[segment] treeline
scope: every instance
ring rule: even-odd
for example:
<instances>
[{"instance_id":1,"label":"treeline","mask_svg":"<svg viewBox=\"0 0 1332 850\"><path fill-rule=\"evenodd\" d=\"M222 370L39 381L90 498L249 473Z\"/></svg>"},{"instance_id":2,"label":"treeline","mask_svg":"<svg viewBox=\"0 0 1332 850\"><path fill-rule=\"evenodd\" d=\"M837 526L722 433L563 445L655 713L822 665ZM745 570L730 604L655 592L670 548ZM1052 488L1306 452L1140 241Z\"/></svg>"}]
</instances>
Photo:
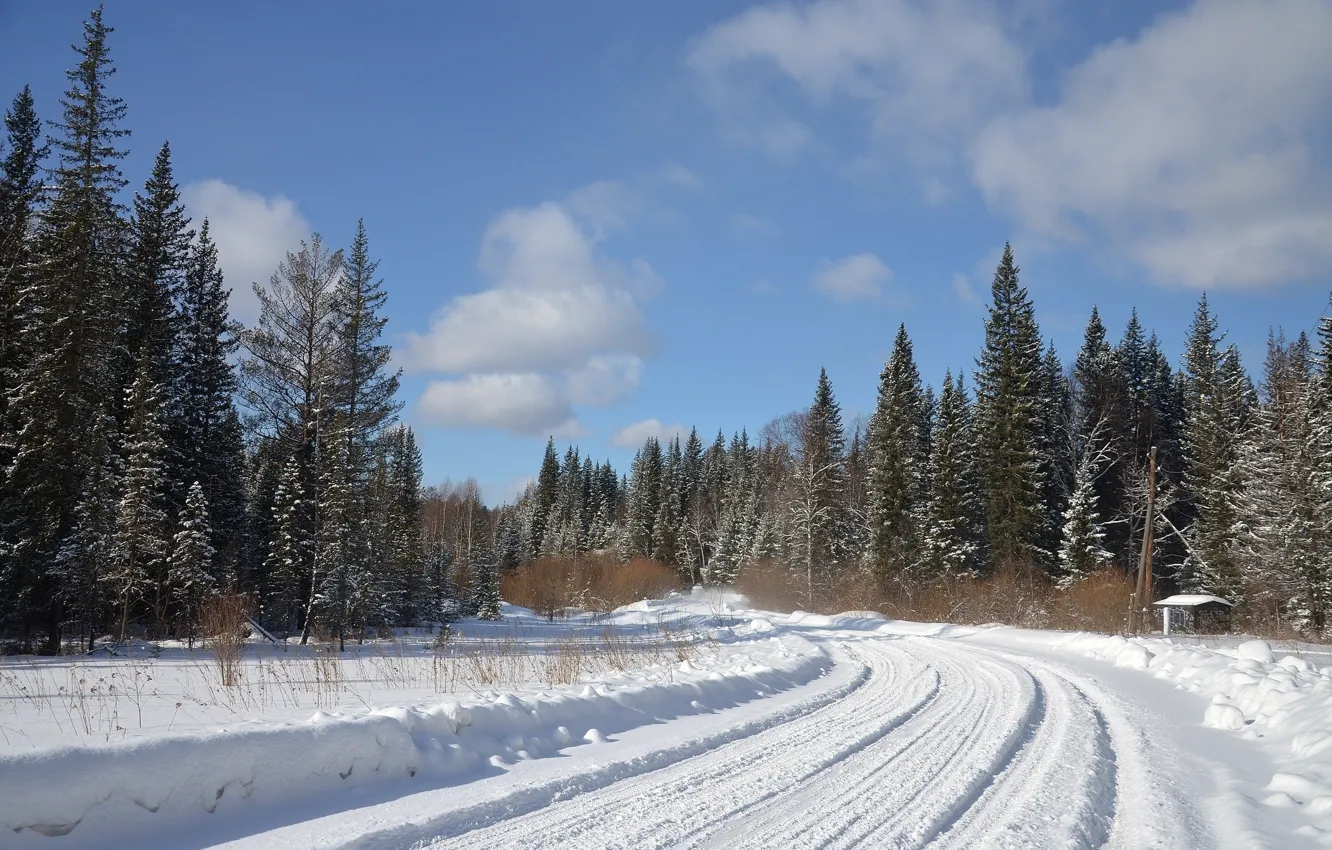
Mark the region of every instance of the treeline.
<instances>
[{"instance_id":1,"label":"treeline","mask_svg":"<svg viewBox=\"0 0 1332 850\"><path fill-rule=\"evenodd\" d=\"M423 583L421 460L411 432L398 424L397 377L381 337L385 296L362 224L347 251L328 249L317 234L286 258L266 286L254 285L262 310L256 326L245 330L228 319L228 293L206 219L195 230L181 203L167 143L162 144L149 177L129 206L122 204L126 104L114 96L107 27L99 9L90 14L51 137L45 138L29 88L18 94L7 114L0 191L0 633L10 649L58 651L66 634L91 646L100 634L193 637L201 605L220 592L245 595L255 616L271 629L308 636L316 628L341 640L377 625L438 618Z\"/></svg>"},{"instance_id":2,"label":"treeline","mask_svg":"<svg viewBox=\"0 0 1332 850\"><path fill-rule=\"evenodd\" d=\"M865 428L845 424L826 372L821 373L810 408L777 418L752 438L745 431L704 444L696 429L684 440L646 440L625 479L568 449L562 462L550 442L538 477L514 509L525 560L608 549L624 560L643 555L677 567L687 582L732 583L743 569L770 576L773 564L799 583L806 605L828 604L848 581L871 582L887 596L1012 571L1042 577L1062 589L1091 578L1136 570L1146 517L1148 457L1156 447L1155 595L1176 591L1212 593L1237 603L1241 619L1326 633L1332 584L1332 318L1319 320L1316 349L1303 332L1294 340L1272 335L1258 388L1246 373L1235 345L1227 345L1204 295L1198 305L1178 369L1134 315L1114 342L1093 308L1080 351L1068 366L1043 339L1010 247L995 272L982 349L968 387L961 372L945 374L937 392L920 377L906 327L900 327L879 381L876 407Z\"/></svg>"}]
</instances>

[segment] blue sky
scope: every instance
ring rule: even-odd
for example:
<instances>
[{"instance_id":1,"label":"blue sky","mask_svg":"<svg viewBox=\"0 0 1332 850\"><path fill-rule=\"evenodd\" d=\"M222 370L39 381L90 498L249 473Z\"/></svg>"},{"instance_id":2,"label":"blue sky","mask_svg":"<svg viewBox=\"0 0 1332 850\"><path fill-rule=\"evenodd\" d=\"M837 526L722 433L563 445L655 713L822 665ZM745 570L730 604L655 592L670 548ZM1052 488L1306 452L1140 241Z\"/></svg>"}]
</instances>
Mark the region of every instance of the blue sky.
<instances>
[{"instance_id":1,"label":"blue sky","mask_svg":"<svg viewBox=\"0 0 1332 850\"><path fill-rule=\"evenodd\" d=\"M849 417L867 413L898 322L906 322L925 378L937 385L946 368L971 370L982 336L983 303L1002 243L1011 238L1045 332L1071 360L1093 303L1117 336L1134 304L1176 359L1198 293L1206 288L1224 326L1256 372L1269 327L1312 329L1332 285L1332 6L1320 0L1173 3L1024 0L1015 3L822 0L813 4L544 2L378 4L233 2L218 4L109 0L105 13L132 136L124 173L140 186L158 146L168 139L191 212L212 219L239 317L253 317L248 288L312 230L344 245L363 216L390 293L388 332L406 372L404 417L420 434L430 482L475 476L492 502L509 497L536 468L547 433L623 465L639 437L682 425L731 432L807 404L823 365ZM41 117L52 119L88 3L0 1L0 98L31 84Z\"/></svg>"}]
</instances>

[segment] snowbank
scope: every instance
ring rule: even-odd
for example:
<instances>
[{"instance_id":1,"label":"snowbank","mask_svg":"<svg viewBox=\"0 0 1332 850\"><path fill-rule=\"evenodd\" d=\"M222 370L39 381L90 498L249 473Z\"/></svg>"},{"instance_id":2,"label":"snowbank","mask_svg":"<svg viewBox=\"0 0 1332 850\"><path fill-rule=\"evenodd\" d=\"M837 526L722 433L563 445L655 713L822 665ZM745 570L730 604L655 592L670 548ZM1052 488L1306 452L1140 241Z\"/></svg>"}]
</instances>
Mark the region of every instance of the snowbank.
<instances>
[{"instance_id":1,"label":"snowbank","mask_svg":"<svg viewBox=\"0 0 1332 850\"><path fill-rule=\"evenodd\" d=\"M1210 699L1202 720L1206 726L1233 731L1250 738L1264 738L1266 744L1277 748L1282 771L1275 774L1268 787L1272 793L1264 802L1274 806L1305 807L1310 815L1332 814L1332 667L1317 667L1304 658L1287 655L1279 658L1267 641L1251 640L1232 647L1184 646L1162 638L1129 639L1079 633L1051 642L1055 648L1076 652L1126 667L1141 669Z\"/></svg>"},{"instance_id":2,"label":"snowbank","mask_svg":"<svg viewBox=\"0 0 1332 850\"><path fill-rule=\"evenodd\" d=\"M329 789L413 777L454 777L554 753L566 747L604 741L607 735L666 719L733 706L812 681L831 669L831 659L816 645L797 635L786 634L723 647L713 654L679 663L667 677L625 674L609 680L527 696L489 694L468 700L382 709L354 717L318 713L302 724L256 724L204 734L153 738L92 746L62 747L0 757L0 826L58 836L71 832L94 807L134 805L143 813L213 812L224 799L289 800Z\"/></svg>"}]
</instances>

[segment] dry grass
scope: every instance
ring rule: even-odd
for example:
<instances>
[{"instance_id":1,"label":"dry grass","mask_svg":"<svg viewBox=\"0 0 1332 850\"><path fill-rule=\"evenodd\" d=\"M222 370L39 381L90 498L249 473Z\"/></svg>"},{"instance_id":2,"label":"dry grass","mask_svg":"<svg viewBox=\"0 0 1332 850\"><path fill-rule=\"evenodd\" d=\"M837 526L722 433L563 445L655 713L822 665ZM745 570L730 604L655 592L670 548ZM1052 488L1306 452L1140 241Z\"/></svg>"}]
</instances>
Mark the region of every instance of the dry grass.
<instances>
[{"instance_id":1,"label":"dry grass","mask_svg":"<svg viewBox=\"0 0 1332 850\"><path fill-rule=\"evenodd\" d=\"M503 576L500 595L509 603L528 608L553 620L575 610L606 612L645 598L657 598L681 587L680 575L675 570L647 559L637 558L624 565L609 555L594 554L581 557L576 561L560 558L545 558L523 565Z\"/></svg>"},{"instance_id":2,"label":"dry grass","mask_svg":"<svg viewBox=\"0 0 1332 850\"><path fill-rule=\"evenodd\" d=\"M217 664L222 684L229 687L238 685L250 617L249 600L240 594L225 593L213 596L206 600L200 608L199 628L204 637L205 644L211 651Z\"/></svg>"}]
</instances>

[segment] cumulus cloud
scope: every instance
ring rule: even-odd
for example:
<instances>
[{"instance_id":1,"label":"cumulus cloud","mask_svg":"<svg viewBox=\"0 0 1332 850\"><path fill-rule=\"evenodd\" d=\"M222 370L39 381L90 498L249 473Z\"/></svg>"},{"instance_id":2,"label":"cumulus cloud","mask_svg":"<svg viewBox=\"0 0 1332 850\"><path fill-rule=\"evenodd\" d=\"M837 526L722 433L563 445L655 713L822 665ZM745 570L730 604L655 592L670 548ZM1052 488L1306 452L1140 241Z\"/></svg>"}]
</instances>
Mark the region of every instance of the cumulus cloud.
<instances>
[{"instance_id":1,"label":"cumulus cloud","mask_svg":"<svg viewBox=\"0 0 1332 850\"><path fill-rule=\"evenodd\" d=\"M656 438L660 441L665 442L676 437L684 438L689 432L689 428L679 423L665 425L655 418L650 418L645 420L628 425L616 431L612 438L613 445L626 448L636 448L640 446L650 437Z\"/></svg>"},{"instance_id":2,"label":"cumulus cloud","mask_svg":"<svg viewBox=\"0 0 1332 850\"><path fill-rule=\"evenodd\" d=\"M258 317L258 303L252 291L252 282L266 283L288 251L298 249L301 240L309 236L311 229L294 202L281 195L270 197L234 186L216 178L185 185L181 191L183 202L197 226L205 218L209 219L211 235L218 247L219 261L227 284L232 290L230 304L232 316L248 324Z\"/></svg>"},{"instance_id":3,"label":"cumulus cloud","mask_svg":"<svg viewBox=\"0 0 1332 850\"><path fill-rule=\"evenodd\" d=\"M636 206L618 185L605 180L577 190L564 200L503 212L488 228L482 241L478 266L494 285L480 292L457 296L432 317L428 332L408 334L402 364L410 371L449 375L430 384L417 408L427 421L449 427L495 427L518 433L569 436L578 431L574 405L606 406L637 388L643 361L655 348L639 306L661 283L649 265L640 258L623 265L606 257L599 247L607 232L623 226Z\"/></svg>"},{"instance_id":4,"label":"cumulus cloud","mask_svg":"<svg viewBox=\"0 0 1332 850\"><path fill-rule=\"evenodd\" d=\"M976 182L991 202L1009 210L1034 231L1075 239L1087 238L1090 229L1106 232L1161 279L1201 286L1261 286L1300 277L1325 266L1332 257L1332 183L1326 133L1332 120L1332 64L1327 57L1332 38L1332 4L1296 0L1256 3L1222 0L1197 3L1179 13L1163 16L1134 39L1103 45L1066 75L1057 104L1002 115L979 135L972 154Z\"/></svg>"},{"instance_id":5,"label":"cumulus cloud","mask_svg":"<svg viewBox=\"0 0 1332 850\"><path fill-rule=\"evenodd\" d=\"M884 287L892 278L892 271L873 253L862 253L849 256L829 265L815 276L814 283L817 289L840 302L878 299L883 295Z\"/></svg>"},{"instance_id":6,"label":"cumulus cloud","mask_svg":"<svg viewBox=\"0 0 1332 850\"><path fill-rule=\"evenodd\" d=\"M459 379L430 381L418 404L418 412L431 423L447 427L468 428L500 428L527 435L544 435L555 430L578 430L569 401L547 377L537 374L506 374L502 375L470 375Z\"/></svg>"},{"instance_id":7,"label":"cumulus cloud","mask_svg":"<svg viewBox=\"0 0 1332 850\"><path fill-rule=\"evenodd\" d=\"M1332 4L1307 0L1197 0L1183 9L1158 16L1136 36L1102 44L1056 77L1056 94L1046 103L1035 103L1018 29L1033 23L978 0L927 3L910 0L822 0L806 5L757 5L706 30L690 42L684 57L728 132L784 158L825 146L813 129L819 111L849 103L864 117L869 154L851 161L900 161L899 152L918 169L926 201L941 204L952 195L947 180L967 175L992 208L1013 217L1025 236L1114 250L1142 265L1162 282L1211 287L1260 287L1307 278L1332 262L1332 74Z\"/></svg>"},{"instance_id":8,"label":"cumulus cloud","mask_svg":"<svg viewBox=\"0 0 1332 850\"><path fill-rule=\"evenodd\" d=\"M755 6L708 29L691 41L684 57L733 135L757 143L778 157L789 157L812 146L815 134L787 100L763 87L774 78L793 85L807 103L817 108L848 100L866 106L874 136L905 141L911 154L929 161L937 157L937 142L974 129L997 109L1026 95L1025 61L1021 50L1004 32L989 5L975 0L923 4L908 0L822 0L804 6L777 4Z\"/></svg>"}]
</instances>

